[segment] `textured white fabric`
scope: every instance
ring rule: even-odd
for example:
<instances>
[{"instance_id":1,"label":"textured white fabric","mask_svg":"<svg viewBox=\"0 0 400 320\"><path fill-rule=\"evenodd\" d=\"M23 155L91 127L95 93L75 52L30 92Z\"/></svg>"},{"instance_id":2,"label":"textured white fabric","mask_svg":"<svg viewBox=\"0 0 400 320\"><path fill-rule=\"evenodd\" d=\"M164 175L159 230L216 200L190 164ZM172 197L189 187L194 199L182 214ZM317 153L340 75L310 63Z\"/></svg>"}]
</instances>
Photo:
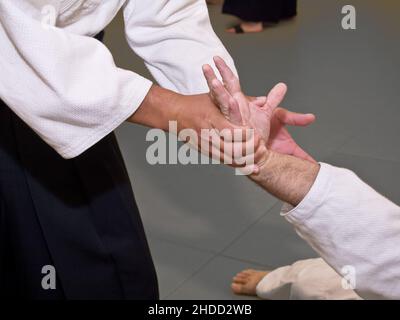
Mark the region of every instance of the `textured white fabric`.
<instances>
[{"instance_id":1,"label":"textured white fabric","mask_svg":"<svg viewBox=\"0 0 400 320\"><path fill-rule=\"evenodd\" d=\"M321 258L311 259L298 261L292 265L279 268L267 274L260 282L257 286L257 294L261 299L276 300L360 300L361 298L350 288L345 288L342 284L343 278L335 271Z\"/></svg>"},{"instance_id":2,"label":"textured white fabric","mask_svg":"<svg viewBox=\"0 0 400 320\"><path fill-rule=\"evenodd\" d=\"M398 248L400 241L400 207L378 193L365 183L351 171L321 163L321 168L316 180L309 193L296 208L284 207L282 214L293 224L298 234L315 249L324 260L338 273L345 277L349 277L349 270L353 270L355 290L359 296L365 299L400 299L400 252Z\"/></svg>"},{"instance_id":3,"label":"textured white fabric","mask_svg":"<svg viewBox=\"0 0 400 320\"><path fill-rule=\"evenodd\" d=\"M201 70L202 64L211 62L213 56L219 54L234 68L233 61L211 28L206 5L203 0L159 0L155 1L113 0L1 0L0 5L0 98L23 120L51 146L65 158L75 157L90 147L116 128L137 110L151 86L152 82L131 71L121 69L116 66L110 53L104 45L91 37L105 28L123 6L126 26L126 35L132 48L143 58L159 85L185 93L209 92ZM51 20L52 10L57 19Z\"/></svg>"},{"instance_id":4,"label":"textured white fabric","mask_svg":"<svg viewBox=\"0 0 400 320\"><path fill-rule=\"evenodd\" d=\"M126 33L129 45L139 56L143 58L152 75L166 88L185 94L204 93L209 91L207 84L202 72L202 65L207 63L213 66L213 56L219 55L224 58L229 66L237 73L232 59L219 39L215 34L210 23L207 6L204 0L163 0L141 1L128 1L124 12L126 24Z\"/></svg>"}]
</instances>

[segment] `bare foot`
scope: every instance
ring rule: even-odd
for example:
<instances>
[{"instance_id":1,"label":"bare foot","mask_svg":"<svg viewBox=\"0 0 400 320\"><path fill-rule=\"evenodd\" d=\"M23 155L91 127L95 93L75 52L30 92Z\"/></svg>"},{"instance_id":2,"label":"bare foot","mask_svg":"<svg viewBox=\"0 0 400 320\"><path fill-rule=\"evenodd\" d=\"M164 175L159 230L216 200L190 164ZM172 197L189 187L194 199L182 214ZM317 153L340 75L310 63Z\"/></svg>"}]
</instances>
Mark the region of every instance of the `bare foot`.
<instances>
[{"instance_id":1,"label":"bare foot","mask_svg":"<svg viewBox=\"0 0 400 320\"><path fill-rule=\"evenodd\" d=\"M243 22L239 25L245 34L246 33L253 33L262 32L263 30L263 23L261 22ZM226 30L229 33L237 33L237 32L236 28L230 28Z\"/></svg>"},{"instance_id":2,"label":"bare foot","mask_svg":"<svg viewBox=\"0 0 400 320\"><path fill-rule=\"evenodd\" d=\"M236 275L233 280L231 287L234 293L239 295L243 295L256 296L256 288L258 284L269 272L249 269L241 272Z\"/></svg>"}]
</instances>

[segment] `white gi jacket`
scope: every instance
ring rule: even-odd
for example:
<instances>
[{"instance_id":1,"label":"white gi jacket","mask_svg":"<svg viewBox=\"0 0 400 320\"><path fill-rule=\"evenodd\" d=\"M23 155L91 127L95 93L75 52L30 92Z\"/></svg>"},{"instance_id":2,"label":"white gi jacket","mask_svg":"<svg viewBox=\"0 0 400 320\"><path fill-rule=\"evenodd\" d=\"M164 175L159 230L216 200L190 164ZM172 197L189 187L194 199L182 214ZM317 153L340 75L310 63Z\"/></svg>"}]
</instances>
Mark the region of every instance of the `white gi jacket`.
<instances>
[{"instance_id":1,"label":"white gi jacket","mask_svg":"<svg viewBox=\"0 0 400 320\"><path fill-rule=\"evenodd\" d=\"M265 298L273 298L277 296L289 298L359 298L352 291L352 286L360 297L366 299L400 299L400 249L396 246L400 245L400 207L381 195L364 182L352 171L322 163L320 171L314 184L308 194L296 208L288 206L284 207L282 214L295 228L298 234L317 251L322 258L339 274L347 280L344 287L347 291L342 288L342 280L334 275L321 260L309 260L298 263L290 267L281 268L267 276L258 284L257 291L259 296Z\"/></svg>"},{"instance_id":2,"label":"white gi jacket","mask_svg":"<svg viewBox=\"0 0 400 320\"><path fill-rule=\"evenodd\" d=\"M204 63L212 64L212 57L219 54L234 68L233 61L212 29L205 1L200 0L0 0L0 98L45 141L65 158L72 158L82 153L115 129L136 111L152 85L150 81L131 71L121 69L116 66L108 49L100 42L92 38L109 24L119 10L123 7L126 29L126 37L130 46L144 61L157 81L163 87L187 94L209 92L201 68Z\"/></svg>"}]
</instances>

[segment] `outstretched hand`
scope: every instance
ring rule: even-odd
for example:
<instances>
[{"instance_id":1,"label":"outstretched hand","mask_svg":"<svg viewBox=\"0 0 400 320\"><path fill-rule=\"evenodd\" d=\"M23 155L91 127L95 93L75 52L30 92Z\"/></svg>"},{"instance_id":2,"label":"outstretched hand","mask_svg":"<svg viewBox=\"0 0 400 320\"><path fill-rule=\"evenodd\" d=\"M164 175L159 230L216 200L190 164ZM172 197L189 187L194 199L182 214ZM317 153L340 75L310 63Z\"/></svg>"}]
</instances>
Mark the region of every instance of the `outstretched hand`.
<instances>
[{"instance_id":1,"label":"outstretched hand","mask_svg":"<svg viewBox=\"0 0 400 320\"><path fill-rule=\"evenodd\" d=\"M221 111L228 120L234 124L254 128L256 131L265 141L269 150L288 155L292 155L305 160L315 162L315 160L300 147L294 140L286 128L285 125L298 126L307 126L315 121L315 116L311 114L303 114L295 113L279 107L285 96L287 91L287 86L282 83L277 84L266 96L253 99L249 98L242 92L239 80L222 58L215 57L214 62L223 80L223 83L217 78L212 68L208 65L203 65L203 71L209 87L211 96L214 101L219 107Z\"/></svg>"}]
</instances>

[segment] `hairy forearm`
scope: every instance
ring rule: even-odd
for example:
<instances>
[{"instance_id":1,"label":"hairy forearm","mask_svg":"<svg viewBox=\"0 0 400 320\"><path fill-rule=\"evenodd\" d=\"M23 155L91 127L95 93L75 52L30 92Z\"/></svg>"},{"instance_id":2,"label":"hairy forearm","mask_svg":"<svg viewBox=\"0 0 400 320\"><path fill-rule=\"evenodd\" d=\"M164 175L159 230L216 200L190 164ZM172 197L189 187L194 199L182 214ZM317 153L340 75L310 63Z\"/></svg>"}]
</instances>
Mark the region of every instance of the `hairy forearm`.
<instances>
[{"instance_id":1,"label":"hairy forearm","mask_svg":"<svg viewBox=\"0 0 400 320\"><path fill-rule=\"evenodd\" d=\"M254 181L267 191L279 199L288 203L296 207L305 197L311 188L318 174L320 166L316 163L314 163L291 156L268 151L264 161L260 168L258 175L252 175L251 178Z\"/></svg>"}]
</instances>

